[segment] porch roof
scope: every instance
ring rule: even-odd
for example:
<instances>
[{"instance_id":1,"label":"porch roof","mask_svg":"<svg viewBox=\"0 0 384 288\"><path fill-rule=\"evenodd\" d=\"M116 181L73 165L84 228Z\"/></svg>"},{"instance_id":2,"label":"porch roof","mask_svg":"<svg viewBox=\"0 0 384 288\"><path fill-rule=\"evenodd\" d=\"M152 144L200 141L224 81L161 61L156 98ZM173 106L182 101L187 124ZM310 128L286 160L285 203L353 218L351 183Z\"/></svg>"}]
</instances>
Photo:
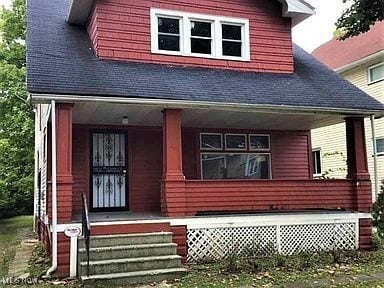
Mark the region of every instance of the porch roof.
<instances>
[{"instance_id":1,"label":"porch roof","mask_svg":"<svg viewBox=\"0 0 384 288\"><path fill-rule=\"evenodd\" d=\"M295 73L289 74L244 72L152 64L101 60L95 57L91 49L91 44L86 30L82 27L68 25L65 21L68 9L68 1L56 0L49 1L39 0L30 0L28 4L27 70L28 88L33 100L38 99L37 94L78 95L143 99L171 100L225 103L294 108L298 110L312 108L319 110L336 109L347 114L353 110L363 114L384 115L384 105L371 97L340 77L296 45L294 49Z\"/></svg>"}]
</instances>

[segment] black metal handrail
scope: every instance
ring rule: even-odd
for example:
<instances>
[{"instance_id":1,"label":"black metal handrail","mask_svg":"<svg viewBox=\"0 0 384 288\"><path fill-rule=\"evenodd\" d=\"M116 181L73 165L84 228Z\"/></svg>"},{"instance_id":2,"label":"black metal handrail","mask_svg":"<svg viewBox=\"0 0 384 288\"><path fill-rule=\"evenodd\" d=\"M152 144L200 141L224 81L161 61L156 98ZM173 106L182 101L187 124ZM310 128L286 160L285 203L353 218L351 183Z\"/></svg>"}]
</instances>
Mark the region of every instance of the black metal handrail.
<instances>
[{"instance_id":1,"label":"black metal handrail","mask_svg":"<svg viewBox=\"0 0 384 288\"><path fill-rule=\"evenodd\" d=\"M82 197L82 233L84 238L86 251L87 263L87 276L89 276L89 268L90 240L91 230L90 225L88 211L87 199L85 194L83 192Z\"/></svg>"}]
</instances>

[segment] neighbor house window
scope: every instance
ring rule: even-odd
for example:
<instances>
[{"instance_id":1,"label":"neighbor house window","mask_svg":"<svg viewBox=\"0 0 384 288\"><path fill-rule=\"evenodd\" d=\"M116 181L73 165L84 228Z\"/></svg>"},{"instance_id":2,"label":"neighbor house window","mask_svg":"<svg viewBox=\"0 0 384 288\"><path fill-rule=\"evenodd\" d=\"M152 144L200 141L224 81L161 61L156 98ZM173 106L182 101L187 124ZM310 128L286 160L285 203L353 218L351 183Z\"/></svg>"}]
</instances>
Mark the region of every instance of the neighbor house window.
<instances>
[{"instance_id":1,"label":"neighbor house window","mask_svg":"<svg viewBox=\"0 0 384 288\"><path fill-rule=\"evenodd\" d=\"M182 12L157 9L152 8L151 11L151 47L152 53L203 57L208 58L249 61L250 57L249 28L249 21L246 19L233 18Z\"/></svg>"},{"instance_id":2,"label":"neighbor house window","mask_svg":"<svg viewBox=\"0 0 384 288\"><path fill-rule=\"evenodd\" d=\"M202 179L271 179L271 156L269 152L269 135L243 134L236 134L230 133L226 134L216 133L200 133L201 167L201 175ZM264 143L259 146L255 144L256 138L252 137L258 137ZM252 139L253 143L252 148L247 139ZM225 142L224 147L222 144L223 138Z\"/></svg>"},{"instance_id":3,"label":"neighbor house window","mask_svg":"<svg viewBox=\"0 0 384 288\"><path fill-rule=\"evenodd\" d=\"M378 64L377 64L368 68L368 82L369 84L374 83L379 81L384 80L384 63L380 63Z\"/></svg>"},{"instance_id":4,"label":"neighbor house window","mask_svg":"<svg viewBox=\"0 0 384 288\"><path fill-rule=\"evenodd\" d=\"M377 155L384 155L384 137L382 138L376 138L376 151Z\"/></svg>"},{"instance_id":5,"label":"neighbor house window","mask_svg":"<svg viewBox=\"0 0 384 288\"><path fill-rule=\"evenodd\" d=\"M322 170L321 153L321 149L316 149L312 151L313 170L313 174L316 178L316 176L321 176L322 174Z\"/></svg>"}]
</instances>

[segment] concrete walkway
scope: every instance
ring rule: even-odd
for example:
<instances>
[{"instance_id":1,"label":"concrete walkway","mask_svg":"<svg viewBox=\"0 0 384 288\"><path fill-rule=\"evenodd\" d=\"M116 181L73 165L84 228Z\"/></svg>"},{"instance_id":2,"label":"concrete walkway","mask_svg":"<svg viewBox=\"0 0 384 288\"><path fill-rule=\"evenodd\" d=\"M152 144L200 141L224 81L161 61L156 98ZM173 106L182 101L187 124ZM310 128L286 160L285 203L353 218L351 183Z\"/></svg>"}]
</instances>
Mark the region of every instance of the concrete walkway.
<instances>
[{"instance_id":1,"label":"concrete walkway","mask_svg":"<svg viewBox=\"0 0 384 288\"><path fill-rule=\"evenodd\" d=\"M34 246L39 242L34 236L32 232L28 229L23 229L18 231L17 235L20 240L21 238L21 243L16 247L16 251L15 256L13 260L9 265L8 274L9 277L16 277L25 278L29 276L27 273L28 267L28 263L32 255L32 251Z\"/></svg>"}]
</instances>

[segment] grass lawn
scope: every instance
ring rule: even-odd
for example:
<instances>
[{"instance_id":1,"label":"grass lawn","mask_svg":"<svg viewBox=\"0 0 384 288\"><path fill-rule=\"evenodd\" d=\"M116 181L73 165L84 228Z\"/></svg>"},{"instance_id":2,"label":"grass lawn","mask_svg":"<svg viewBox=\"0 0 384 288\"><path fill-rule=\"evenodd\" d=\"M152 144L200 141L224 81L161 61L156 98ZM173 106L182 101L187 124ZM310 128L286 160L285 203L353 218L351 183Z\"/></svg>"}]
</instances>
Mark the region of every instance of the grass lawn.
<instances>
[{"instance_id":1,"label":"grass lawn","mask_svg":"<svg viewBox=\"0 0 384 288\"><path fill-rule=\"evenodd\" d=\"M0 277L6 276L8 272L8 269L10 262L14 257L17 245L18 245L26 234L32 232L32 224L33 226L32 216L19 216L11 218L0 220L0 248Z\"/></svg>"},{"instance_id":2,"label":"grass lawn","mask_svg":"<svg viewBox=\"0 0 384 288\"><path fill-rule=\"evenodd\" d=\"M267 258L254 256L247 259L241 259L234 257L227 261L220 262L222 263L191 266L188 274L177 281L170 283L153 284L147 287L203 288L252 287L314 287L313 283L317 283L316 287L330 287L363 288L384 287L384 282L373 278L363 283L359 283L362 274L367 275L382 272L384 277L384 248L377 251L369 252L341 252L313 254L303 254L293 257L274 256ZM0 254L0 279L7 274L9 265L15 254L15 250L24 235L31 232L32 222L32 216L20 216L0 221L0 244L2 248ZM37 246L32 256L29 269L31 276L42 275L49 265L44 258L44 252L41 246ZM53 280L32 286L40 288L61 287L81 287L81 283L75 281L69 282ZM97 287L111 287L108 283ZM18 287L32 287L19 285ZM131 286L118 286L122 287L133 287ZM324 282L323 286L319 285Z\"/></svg>"}]
</instances>

